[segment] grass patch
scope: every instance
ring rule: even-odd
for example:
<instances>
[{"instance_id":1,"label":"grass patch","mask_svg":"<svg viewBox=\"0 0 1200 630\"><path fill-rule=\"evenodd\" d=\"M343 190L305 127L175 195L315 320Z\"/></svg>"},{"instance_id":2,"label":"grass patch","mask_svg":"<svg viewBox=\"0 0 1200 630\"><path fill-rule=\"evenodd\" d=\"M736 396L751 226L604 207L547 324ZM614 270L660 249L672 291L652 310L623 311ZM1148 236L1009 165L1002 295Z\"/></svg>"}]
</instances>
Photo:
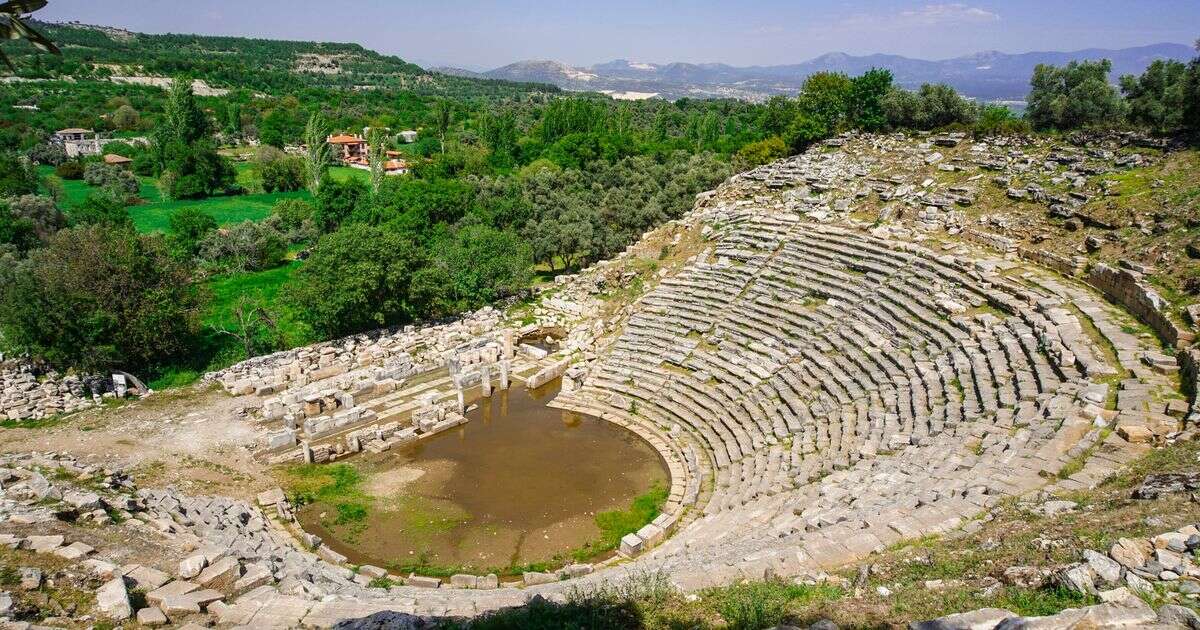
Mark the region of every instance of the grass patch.
<instances>
[{"instance_id":1,"label":"grass patch","mask_svg":"<svg viewBox=\"0 0 1200 630\"><path fill-rule=\"evenodd\" d=\"M289 466L283 472L284 485L294 504L299 506L315 503L327 504L336 515L330 525L345 525L360 523L366 519L372 499L360 489L362 477L357 468L349 464L305 464Z\"/></svg>"},{"instance_id":2,"label":"grass patch","mask_svg":"<svg viewBox=\"0 0 1200 630\"><path fill-rule=\"evenodd\" d=\"M278 324L284 345L289 348L308 344L317 341L312 331L292 310L287 308L278 297L282 287L294 277L303 263L299 261L293 261L287 264L268 270L218 276L208 280L208 287L212 294L212 301L203 323L209 327L232 327L235 322L233 311L240 296L256 295L280 314Z\"/></svg>"},{"instance_id":3,"label":"grass patch","mask_svg":"<svg viewBox=\"0 0 1200 630\"><path fill-rule=\"evenodd\" d=\"M37 429L50 428L59 425L65 421L67 416L63 414L56 414L56 415L44 418L38 419L18 420L6 418L0 421L0 428L7 429Z\"/></svg>"},{"instance_id":4,"label":"grass patch","mask_svg":"<svg viewBox=\"0 0 1200 630\"><path fill-rule=\"evenodd\" d=\"M156 391L193 384L206 372L218 370L248 358L241 343L232 337L217 331L221 329L237 330L234 309L242 295L257 296L278 315L277 320L281 349L288 349L317 342L316 334L278 297L282 287L292 278L303 263L298 260L266 271L229 274L211 278L205 283L212 299L203 318L201 335L194 350L186 361L161 367L147 375L147 384Z\"/></svg>"},{"instance_id":5,"label":"grass patch","mask_svg":"<svg viewBox=\"0 0 1200 630\"><path fill-rule=\"evenodd\" d=\"M708 607L716 611L731 630L755 630L771 627L793 619L795 614L800 610L820 602L840 599L844 594L842 590L830 585L801 585L780 581L766 581L749 583L705 591L702 596Z\"/></svg>"},{"instance_id":6,"label":"grass patch","mask_svg":"<svg viewBox=\"0 0 1200 630\"><path fill-rule=\"evenodd\" d=\"M636 532L659 515L669 495L669 489L661 483L656 483L649 491L634 498L629 509L600 512L595 516L595 522L602 532L595 542L586 544L570 554L576 559L581 562L600 554L614 550L619 546L621 538L627 534Z\"/></svg>"},{"instance_id":7,"label":"grass patch","mask_svg":"<svg viewBox=\"0 0 1200 630\"><path fill-rule=\"evenodd\" d=\"M257 221L269 216L274 205L279 201L285 199L300 199L311 200L311 195L306 191L299 192L258 194L214 197L198 200L160 201L130 207L129 212L138 231L145 233L168 231L170 218L173 214L183 208L194 207L212 216L222 226L237 223L248 220Z\"/></svg>"}]
</instances>

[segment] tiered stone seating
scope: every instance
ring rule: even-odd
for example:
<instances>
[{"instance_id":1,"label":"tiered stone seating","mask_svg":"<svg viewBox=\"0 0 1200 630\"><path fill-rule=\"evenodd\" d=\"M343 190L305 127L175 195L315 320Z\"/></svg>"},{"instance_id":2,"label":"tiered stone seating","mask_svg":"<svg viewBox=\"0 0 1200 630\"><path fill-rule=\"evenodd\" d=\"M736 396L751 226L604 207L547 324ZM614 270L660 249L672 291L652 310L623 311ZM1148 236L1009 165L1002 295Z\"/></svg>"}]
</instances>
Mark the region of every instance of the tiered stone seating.
<instances>
[{"instance_id":1,"label":"tiered stone seating","mask_svg":"<svg viewBox=\"0 0 1200 630\"><path fill-rule=\"evenodd\" d=\"M855 231L805 222L793 215L734 210L719 227L714 248L645 295L606 355L598 360L570 405L587 405L597 414L616 411L669 436L696 479L712 480L712 494L688 493L703 509L696 520L646 556L692 586L763 575L763 571L785 574L846 562L900 539L956 528L1000 498L1039 487L1099 439L1082 396L1090 375L1116 373L1121 367L1107 365L1055 289L995 274L991 267L936 254L913 244L889 242Z\"/></svg>"}]
</instances>

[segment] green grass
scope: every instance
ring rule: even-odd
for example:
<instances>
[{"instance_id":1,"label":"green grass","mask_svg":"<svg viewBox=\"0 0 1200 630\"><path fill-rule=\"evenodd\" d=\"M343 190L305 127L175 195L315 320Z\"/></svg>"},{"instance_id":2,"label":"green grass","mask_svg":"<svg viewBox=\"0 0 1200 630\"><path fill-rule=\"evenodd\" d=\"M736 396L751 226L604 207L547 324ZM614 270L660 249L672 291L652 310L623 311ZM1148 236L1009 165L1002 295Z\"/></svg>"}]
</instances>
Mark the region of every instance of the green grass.
<instances>
[{"instance_id":1,"label":"green grass","mask_svg":"<svg viewBox=\"0 0 1200 630\"><path fill-rule=\"evenodd\" d=\"M203 323L210 326L232 326L234 322L233 309L241 295L256 295L262 298L264 302L278 309L280 304L279 294L284 284L294 276L303 263L298 260L273 269L217 276L209 280L208 287L212 295L212 301ZM290 346L303 345L313 341L311 332L289 312L282 312L279 323L286 344Z\"/></svg>"},{"instance_id":2,"label":"green grass","mask_svg":"<svg viewBox=\"0 0 1200 630\"><path fill-rule=\"evenodd\" d=\"M234 309L241 295L259 296L276 314L282 343L285 348L302 346L316 341L315 334L279 298L280 289L292 278L303 262L293 261L285 265L264 271L232 274L210 278L206 284L212 299L202 321L201 337L196 350L186 363L164 366L147 378L147 385L156 390L186 386L195 382L206 372L221 369L247 358L244 349L236 339L216 331L222 328L235 329Z\"/></svg>"},{"instance_id":3,"label":"green grass","mask_svg":"<svg viewBox=\"0 0 1200 630\"><path fill-rule=\"evenodd\" d=\"M764 581L747 583L706 591L702 597L708 606L718 612L732 630L755 630L772 627L791 619L791 615L798 609L807 607L823 601L831 601L841 598L844 594L841 589L828 585L799 585L781 581Z\"/></svg>"},{"instance_id":4,"label":"green grass","mask_svg":"<svg viewBox=\"0 0 1200 630\"><path fill-rule=\"evenodd\" d=\"M329 169L329 175L334 178L343 182L349 179L357 179L362 182L365 183L370 181L370 171L343 166L334 166Z\"/></svg>"},{"instance_id":5,"label":"green grass","mask_svg":"<svg viewBox=\"0 0 1200 630\"><path fill-rule=\"evenodd\" d=\"M281 199L296 198L311 200L311 195L306 191L211 197L199 200L164 201L153 179L149 177L139 177L140 184L139 197L146 202L129 206L128 210L136 228L143 233L164 232L168 230L171 215L184 207L197 207L214 217L219 225L223 226L248 220L257 221L269 216L273 205ZM54 175L53 167L41 166L38 172L44 177L58 179L62 184L66 196L61 205L67 214L86 199L95 189L81 180L61 180ZM237 164L238 182L251 189L257 187L257 182L252 181L253 177L248 164ZM356 174L363 172L343 167L338 167Z\"/></svg>"},{"instance_id":6,"label":"green grass","mask_svg":"<svg viewBox=\"0 0 1200 630\"><path fill-rule=\"evenodd\" d=\"M627 534L635 532L658 516L669 495L669 491L662 483L656 483L649 491L634 498L630 508L626 510L616 510L600 512L595 517L595 522L601 531L598 540L584 545L570 554L578 561L585 561L599 554L613 550L619 546L621 538Z\"/></svg>"},{"instance_id":7,"label":"green grass","mask_svg":"<svg viewBox=\"0 0 1200 630\"><path fill-rule=\"evenodd\" d=\"M362 478L357 468L349 464L306 464L289 466L284 471L285 484L294 503L300 505L318 502L330 505L336 511L337 515L334 522L339 525L359 522L366 519L371 501L370 497L361 491L360 486Z\"/></svg>"},{"instance_id":8,"label":"green grass","mask_svg":"<svg viewBox=\"0 0 1200 630\"><path fill-rule=\"evenodd\" d=\"M214 217L219 225L228 225L248 220L257 221L269 216L275 203L283 199L297 198L309 200L312 196L306 191L285 193L269 193L233 196L215 197L199 200L161 201L129 207L129 211L137 230L144 233L159 232L167 232L169 225L170 217L181 208L196 207Z\"/></svg>"},{"instance_id":9,"label":"green grass","mask_svg":"<svg viewBox=\"0 0 1200 630\"><path fill-rule=\"evenodd\" d=\"M66 415L59 414L40 419L16 420L6 418L0 421L0 428L9 429L17 428L26 429L32 429L49 428L60 424L66 419Z\"/></svg>"}]
</instances>

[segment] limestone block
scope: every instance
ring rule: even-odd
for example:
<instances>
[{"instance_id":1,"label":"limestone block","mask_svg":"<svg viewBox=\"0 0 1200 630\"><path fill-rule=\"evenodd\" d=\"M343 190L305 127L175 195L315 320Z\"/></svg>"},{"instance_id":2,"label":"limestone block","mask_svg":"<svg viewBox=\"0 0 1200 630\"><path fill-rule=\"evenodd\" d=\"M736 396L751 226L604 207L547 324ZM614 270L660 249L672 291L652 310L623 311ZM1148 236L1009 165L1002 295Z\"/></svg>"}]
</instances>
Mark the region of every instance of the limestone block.
<instances>
[{"instance_id":1,"label":"limestone block","mask_svg":"<svg viewBox=\"0 0 1200 630\"><path fill-rule=\"evenodd\" d=\"M358 573L366 576L371 579L375 579L382 578L387 576L387 570L373 565L363 565L359 567Z\"/></svg>"},{"instance_id":2,"label":"limestone block","mask_svg":"<svg viewBox=\"0 0 1200 630\"><path fill-rule=\"evenodd\" d=\"M52 552L58 556L70 560L76 560L89 555L94 552L94 548L84 543L77 541L69 545L57 548Z\"/></svg>"},{"instance_id":3,"label":"limestone block","mask_svg":"<svg viewBox=\"0 0 1200 630\"><path fill-rule=\"evenodd\" d=\"M1153 441L1154 435L1147 427L1134 424L1122 424L1117 427L1118 435L1131 443L1149 443Z\"/></svg>"},{"instance_id":4,"label":"limestone block","mask_svg":"<svg viewBox=\"0 0 1200 630\"><path fill-rule=\"evenodd\" d=\"M101 613L107 617L118 621L129 619L133 614L126 585L124 579L120 577L116 577L107 582L96 591L97 606Z\"/></svg>"},{"instance_id":5,"label":"limestone block","mask_svg":"<svg viewBox=\"0 0 1200 630\"><path fill-rule=\"evenodd\" d=\"M166 598L175 596L184 595L195 591L200 590L200 586L192 582L185 580L175 580L153 590L146 594L146 601L153 606L157 606Z\"/></svg>"},{"instance_id":6,"label":"limestone block","mask_svg":"<svg viewBox=\"0 0 1200 630\"><path fill-rule=\"evenodd\" d=\"M454 588L465 589L473 589L477 588L479 579L477 576L465 574L456 574L451 576L450 582L450 586Z\"/></svg>"},{"instance_id":7,"label":"limestone block","mask_svg":"<svg viewBox=\"0 0 1200 630\"><path fill-rule=\"evenodd\" d=\"M554 583L560 581L559 577L556 573L533 572L526 572L522 575L525 586L533 586Z\"/></svg>"},{"instance_id":8,"label":"limestone block","mask_svg":"<svg viewBox=\"0 0 1200 630\"><path fill-rule=\"evenodd\" d=\"M237 559L232 557L225 557L217 561L203 570L197 578L197 583L206 588L229 588L241 576L241 566Z\"/></svg>"},{"instance_id":9,"label":"limestone block","mask_svg":"<svg viewBox=\"0 0 1200 630\"><path fill-rule=\"evenodd\" d=\"M439 588L441 581L439 578L421 576L411 573L405 580L405 585L420 588Z\"/></svg>"},{"instance_id":10,"label":"limestone block","mask_svg":"<svg viewBox=\"0 0 1200 630\"><path fill-rule=\"evenodd\" d=\"M636 534L632 533L624 536L620 542L619 552L623 555L629 557L636 556L642 552L644 545L643 540Z\"/></svg>"},{"instance_id":11,"label":"limestone block","mask_svg":"<svg viewBox=\"0 0 1200 630\"><path fill-rule=\"evenodd\" d=\"M136 619L139 625L149 627L157 627L167 625L168 619L161 609L154 607L147 607L137 611Z\"/></svg>"},{"instance_id":12,"label":"limestone block","mask_svg":"<svg viewBox=\"0 0 1200 630\"><path fill-rule=\"evenodd\" d=\"M178 574L180 578L189 579L199 576L207 565L207 559L204 554L195 554L179 562Z\"/></svg>"},{"instance_id":13,"label":"limestone block","mask_svg":"<svg viewBox=\"0 0 1200 630\"><path fill-rule=\"evenodd\" d=\"M273 575L269 569L259 564L252 564L247 567L244 575L235 582L233 588L234 592L239 593L250 591L261 586L269 584L274 581Z\"/></svg>"},{"instance_id":14,"label":"limestone block","mask_svg":"<svg viewBox=\"0 0 1200 630\"><path fill-rule=\"evenodd\" d=\"M267 449L272 451L285 449L295 446L297 439L297 432L293 429L285 428L279 430L268 432L265 438L265 444Z\"/></svg>"}]
</instances>

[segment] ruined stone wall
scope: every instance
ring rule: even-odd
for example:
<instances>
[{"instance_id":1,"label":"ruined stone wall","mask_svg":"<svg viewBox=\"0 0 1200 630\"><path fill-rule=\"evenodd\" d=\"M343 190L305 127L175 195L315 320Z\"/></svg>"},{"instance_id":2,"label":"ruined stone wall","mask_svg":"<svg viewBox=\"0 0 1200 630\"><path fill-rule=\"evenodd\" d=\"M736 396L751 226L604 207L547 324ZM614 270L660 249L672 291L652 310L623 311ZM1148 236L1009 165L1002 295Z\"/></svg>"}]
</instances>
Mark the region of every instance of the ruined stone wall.
<instances>
[{"instance_id":1,"label":"ruined stone wall","mask_svg":"<svg viewBox=\"0 0 1200 630\"><path fill-rule=\"evenodd\" d=\"M46 418L65 413L71 413L99 404L99 395L108 390L101 378L84 379L71 375L63 377L53 372L38 377L29 364L13 363L0 368L0 419L19 420L30 420Z\"/></svg>"},{"instance_id":2,"label":"ruined stone wall","mask_svg":"<svg viewBox=\"0 0 1200 630\"><path fill-rule=\"evenodd\" d=\"M407 326L401 329L385 329L250 359L216 372L205 374L205 380L219 383L231 394L270 395L281 391L339 375L364 366L391 366L403 371L413 371L424 360L442 361L442 353L496 326L500 319L500 312L491 307L486 307L451 323L421 327Z\"/></svg>"},{"instance_id":3,"label":"ruined stone wall","mask_svg":"<svg viewBox=\"0 0 1200 630\"><path fill-rule=\"evenodd\" d=\"M1114 268L1099 262L1089 272L1086 279L1089 284L1129 311L1142 322L1151 327L1160 338L1173 346L1180 347L1191 342L1193 335L1180 329L1167 315L1169 304L1155 291L1142 280L1141 275L1130 270Z\"/></svg>"},{"instance_id":4,"label":"ruined stone wall","mask_svg":"<svg viewBox=\"0 0 1200 630\"><path fill-rule=\"evenodd\" d=\"M1068 257L1046 250L1022 247L1017 252L1022 259L1030 261L1068 276L1077 276L1083 272L1086 258L1078 257Z\"/></svg>"},{"instance_id":5,"label":"ruined stone wall","mask_svg":"<svg viewBox=\"0 0 1200 630\"><path fill-rule=\"evenodd\" d=\"M966 240L991 248L1005 254L1013 253L1017 251L1017 240L988 232L967 228L962 233Z\"/></svg>"},{"instance_id":6,"label":"ruined stone wall","mask_svg":"<svg viewBox=\"0 0 1200 630\"><path fill-rule=\"evenodd\" d=\"M1183 393L1187 396L1190 403L1190 409L1186 421L1187 428L1191 428L1200 421L1200 400L1197 395L1200 394L1200 349L1193 348L1188 350L1181 350L1177 357L1180 366L1181 388Z\"/></svg>"}]
</instances>

